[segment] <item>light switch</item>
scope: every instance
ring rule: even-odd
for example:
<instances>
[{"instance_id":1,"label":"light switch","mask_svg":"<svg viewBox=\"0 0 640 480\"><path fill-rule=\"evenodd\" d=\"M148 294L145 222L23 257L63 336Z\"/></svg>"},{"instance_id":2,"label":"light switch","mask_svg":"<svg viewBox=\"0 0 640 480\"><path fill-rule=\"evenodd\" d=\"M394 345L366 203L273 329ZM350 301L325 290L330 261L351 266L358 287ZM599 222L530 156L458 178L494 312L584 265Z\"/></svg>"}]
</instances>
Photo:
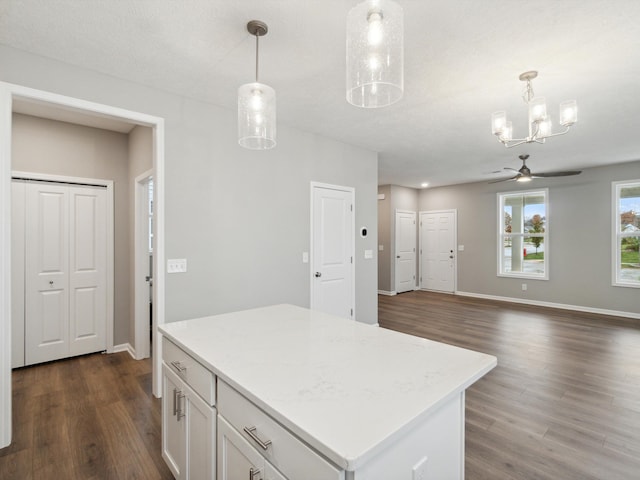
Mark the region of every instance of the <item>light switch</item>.
<instances>
[{"instance_id":1,"label":"light switch","mask_svg":"<svg viewBox=\"0 0 640 480\"><path fill-rule=\"evenodd\" d=\"M304 263L308 263L309 261L309 253L307 252L303 252L302 255L302 262Z\"/></svg>"},{"instance_id":2,"label":"light switch","mask_svg":"<svg viewBox=\"0 0 640 480\"><path fill-rule=\"evenodd\" d=\"M372 259L373 257L373 251L371 250L365 250L364 253L364 258L367 259Z\"/></svg>"},{"instance_id":3,"label":"light switch","mask_svg":"<svg viewBox=\"0 0 640 480\"><path fill-rule=\"evenodd\" d=\"M379 246L379 251L383 251L384 250L384 246L385 245L381 244Z\"/></svg>"},{"instance_id":4,"label":"light switch","mask_svg":"<svg viewBox=\"0 0 640 480\"><path fill-rule=\"evenodd\" d=\"M167 259L167 273L171 274L172 273L182 273L187 272L187 259Z\"/></svg>"},{"instance_id":5,"label":"light switch","mask_svg":"<svg viewBox=\"0 0 640 480\"><path fill-rule=\"evenodd\" d=\"M458 245L458 251L464 251L464 245Z\"/></svg>"}]
</instances>

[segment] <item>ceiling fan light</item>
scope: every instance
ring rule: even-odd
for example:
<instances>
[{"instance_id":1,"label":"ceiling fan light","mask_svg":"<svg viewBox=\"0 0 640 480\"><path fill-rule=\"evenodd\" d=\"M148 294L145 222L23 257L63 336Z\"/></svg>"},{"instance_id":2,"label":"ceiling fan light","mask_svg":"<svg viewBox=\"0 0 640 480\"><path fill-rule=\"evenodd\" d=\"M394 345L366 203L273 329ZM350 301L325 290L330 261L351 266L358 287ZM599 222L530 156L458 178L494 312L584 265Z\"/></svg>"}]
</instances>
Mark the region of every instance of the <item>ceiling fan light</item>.
<instances>
[{"instance_id":1,"label":"ceiling fan light","mask_svg":"<svg viewBox=\"0 0 640 480\"><path fill-rule=\"evenodd\" d=\"M532 176L522 175L515 180L518 182L524 183L532 180Z\"/></svg>"},{"instance_id":2,"label":"ceiling fan light","mask_svg":"<svg viewBox=\"0 0 640 480\"><path fill-rule=\"evenodd\" d=\"M565 127L569 127L577 122L577 102L574 100L570 100L560 103L560 124Z\"/></svg>"},{"instance_id":3,"label":"ceiling fan light","mask_svg":"<svg viewBox=\"0 0 640 480\"><path fill-rule=\"evenodd\" d=\"M346 100L357 107L372 108L384 107L402 99L404 86L403 67L404 56L403 49L403 9L392 0L365 0L352 8L349 12L347 18L346 62Z\"/></svg>"}]
</instances>

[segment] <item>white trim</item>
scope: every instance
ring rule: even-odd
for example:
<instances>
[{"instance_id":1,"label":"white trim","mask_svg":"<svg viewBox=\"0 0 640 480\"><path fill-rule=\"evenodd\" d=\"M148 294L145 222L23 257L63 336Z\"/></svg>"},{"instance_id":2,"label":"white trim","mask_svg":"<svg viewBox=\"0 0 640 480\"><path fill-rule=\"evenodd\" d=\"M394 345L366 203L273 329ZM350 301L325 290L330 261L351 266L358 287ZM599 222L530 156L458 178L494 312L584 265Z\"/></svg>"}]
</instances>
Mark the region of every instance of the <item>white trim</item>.
<instances>
[{"instance_id":1,"label":"white trim","mask_svg":"<svg viewBox=\"0 0 640 480\"><path fill-rule=\"evenodd\" d=\"M619 239L625 236L637 236L625 234L621 235L618 229L620 216L619 205L619 197L620 187L624 185L640 184L640 179L634 180L612 181L612 200L611 233L612 237L611 254L612 286L619 287L636 288L640 288L640 282L628 283L630 282L622 282L618 280L620 261Z\"/></svg>"},{"instance_id":2,"label":"white trim","mask_svg":"<svg viewBox=\"0 0 640 480\"><path fill-rule=\"evenodd\" d=\"M154 194L154 204L156 217L154 237L156 242L154 265L156 280L154 284L155 313L154 318L154 333L157 333L157 326L164 323L164 271L164 119L145 114L21 86L0 81L0 348L0 448L9 445L11 440L11 254L11 195L11 149L12 107L14 98L37 103L41 103L94 116L111 118L137 125L153 128L153 165L155 173ZM153 392L156 397L161 396L161 337L156 335L157 339L154 343L153 382Z\"/></svg>"},{"instance_id":3,"label":"white trim","mask_svg":"<svg viewBox=\"0 0 640 480\"><path fill-rule=\"evenodd\" d=\"M485 299L536 306L546 307L581 312L636 319L640 319L640 313L620 311L583 306L563 304L525 299L490 295L458 291L454 294L462 296Z\"/></svg>"},{"instance_id":4,"label":"white trim","mask_svg":"<svg viewBox=\"0 0 640 480\"><path fill-rule=\"evenodd\" d=\"M399 254L398 250L399 246L398 237L399 233L398 224L398 214L403 215L412 215L414 224L414 234L417 234L418 224L418 215L416 211L399 209L396 208L394 218L394 260L394 285L396 293L399 289L398 280L398 264ZM413 280L414 284L413 289L407 290L406 291L416 290L419 284L418 271L418 265L415 264L418 262L418 244L417 246L418 239L414 237L415 239L414 256Z\"/></svg>"},{"instance_id":5,"label":"white trim","mask_svg":"<svg viewBox=\"0 0 640 480\"><path fill-rule=\"evenodd\" d=\"M418 211L418 250L419 254L418 267L418 274L419 276L417 286L417 290L433 291L437 290L424 289L423 285L422 256L422 242L423 238L422 223L422 215L445 213L453 213L454 217L454 264L454 283L452 291L438 290L437 291L438 292L454 294L457 289L457 284L458 258L459 252L457 248L458 243L457 220L457 209L443 209L439 210Z\"/></svg>"},{"instance_id":6,"label":"white trim","mask_svg":"<svg viewBox=\"0 0 640 480\"><path fill-rule=\"evenodd\" d=\"M310 251L309 276L314 270L314 246L313 242L314 234L314 188L320 188L334 190L350 193L353 207L351 218L351 255L353 259L351 277L351 287L352 319L356 321L356 293L355 284L357 259L355 253L355 233L356 199L354 187L341 186L311 181L310 184ZM313 282L310 275L310 309L314 309L314 293Z\"/></svg>"},{"instance_id":7,"label":"white trim","mask_svg":"<svg viewBox=\"0 0 640 480\"><path fill-rule=\"evenodd\" d=\"M149 179L153 177L153 168L137 176L134 180L134 246L134 276L133 280L134 288L134 340L136 359L148 358L150 354L149 328L148 321L149 299L148 292L149 287L146 280L149 270L148 259L149 255L148 242L148 222L149 218L148 209L148 192L147 187Z\"/></svg>"},{"instance_id":8,"label":"white trim","mask_svg":"<svg viewBox=\"0 0 640 480\"><path fill-rule=\"evenodd\" d=\"M397 295L397 292L395 291L390 291L378 290L378 294L381 295L389 296L393 296Z\"/></svg>"},{"instance_id":9,"label":"white trim","mask_svg":"<svg viewBox=\"0 0 640 480\"><path fill-rule=\"evenodd\" d=\"M86 184L106 188L106 290L106 330L105 347L107 353L113 353L114 333L114 271L115 253L114 236L115 232L114 217L114 181L105 179L91 178L17 171L12 171L11 178L18 178L26 180L76 184Z\"/></svg>"},{"instance_id":10,"label":"white trim","mask_svg":"<svg viewBox=\"0 0 640 480\"><path fill-rule=\"evenodd\" d=\"M113 351L110 353L118 353L123 352L125 351L129 353L131 357L135 360L139 360L139 358L137 358L136 352L133 346L129 343L124 343L126 344L121 344L113 346Z\"/></svg>"}]
</instances>

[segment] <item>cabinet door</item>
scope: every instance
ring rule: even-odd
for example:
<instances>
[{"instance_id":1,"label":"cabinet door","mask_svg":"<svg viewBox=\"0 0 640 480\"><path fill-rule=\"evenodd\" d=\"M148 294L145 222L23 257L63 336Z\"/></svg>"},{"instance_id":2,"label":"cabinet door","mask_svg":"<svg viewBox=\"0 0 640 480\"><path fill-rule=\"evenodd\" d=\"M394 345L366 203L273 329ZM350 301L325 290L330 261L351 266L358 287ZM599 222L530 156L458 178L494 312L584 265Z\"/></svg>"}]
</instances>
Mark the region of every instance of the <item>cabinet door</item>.
<instances>
[{"instance_id":1,"label":"cabinet door","mask_svg":"<svg viewBox=\"0 0 640 480\"><path fill-rule=\"evenodd\" d=\"M265 480L288 480L279 472L267 461L265 461Z\"/></svg>"},{"instance_id":2,"label":"cabinet door","mask_svg":"<svg viewBox=\"0 0 640 480\"><path fill-rule=\"evenodd\" d=\"M186 479L186 426L187 422L179 416L179 405L185 384L165 365L163 365L162 420L162 456L176 479Z\"/></svg>"},{"instance_id":3,"label":"cabinet door","mask_svg":"<svg viewBox=\"0 0 640 480\"><path fill-rule=\"evenodd\" d=\"M186 448L187 478L191 480L215 480L215 460L216 456L215 443L215 409L210 406L189 387L185 386L185 397L180 399L178 410L186 415L180 422L186 423Z\"/></svg>"},{"instance_id":4,"label":"cabinet door","mask_svg":"<svg viewBox=\"0 0 640 480\"><path fill-rule=\"evenodd\" d=\"M218 449L217 469L218 473L217 480L265 480L264 472L265 460L222 416L218 415L217 429Z\"/></svg>"}]
</instances>

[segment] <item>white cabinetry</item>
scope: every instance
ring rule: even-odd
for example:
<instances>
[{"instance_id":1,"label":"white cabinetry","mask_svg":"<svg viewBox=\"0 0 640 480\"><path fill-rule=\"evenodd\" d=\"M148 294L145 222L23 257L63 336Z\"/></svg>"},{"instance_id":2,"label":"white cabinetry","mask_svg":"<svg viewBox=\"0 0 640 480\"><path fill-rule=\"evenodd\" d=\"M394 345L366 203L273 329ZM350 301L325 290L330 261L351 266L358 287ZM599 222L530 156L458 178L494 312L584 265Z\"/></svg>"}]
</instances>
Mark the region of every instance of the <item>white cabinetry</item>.
<instances>
[{"instance_id":1,"label":"white cabinetry","mask_svg":"<svg viewBox=\"0 0 640 480\"><path fill-rule=\"evenodd\" d=\"M198 480L215 479L215 430L216 416L214 392L214 378L213 374L187 354L164 338L163 368L162 433L162 455L175 477L181 480Z\"/></svg>"},{"instance_id":2,"label":"white cabinetry","mask_svg":"<svg viewBox=\"0 0 640 480\"><path fill-rule=\"evenodd\" d=\"M233 480L240 479L263 480L288 480L280 473L227 422L219 415L217 427L218 435L218 480Z\"/></svg>"}]
</instances>

